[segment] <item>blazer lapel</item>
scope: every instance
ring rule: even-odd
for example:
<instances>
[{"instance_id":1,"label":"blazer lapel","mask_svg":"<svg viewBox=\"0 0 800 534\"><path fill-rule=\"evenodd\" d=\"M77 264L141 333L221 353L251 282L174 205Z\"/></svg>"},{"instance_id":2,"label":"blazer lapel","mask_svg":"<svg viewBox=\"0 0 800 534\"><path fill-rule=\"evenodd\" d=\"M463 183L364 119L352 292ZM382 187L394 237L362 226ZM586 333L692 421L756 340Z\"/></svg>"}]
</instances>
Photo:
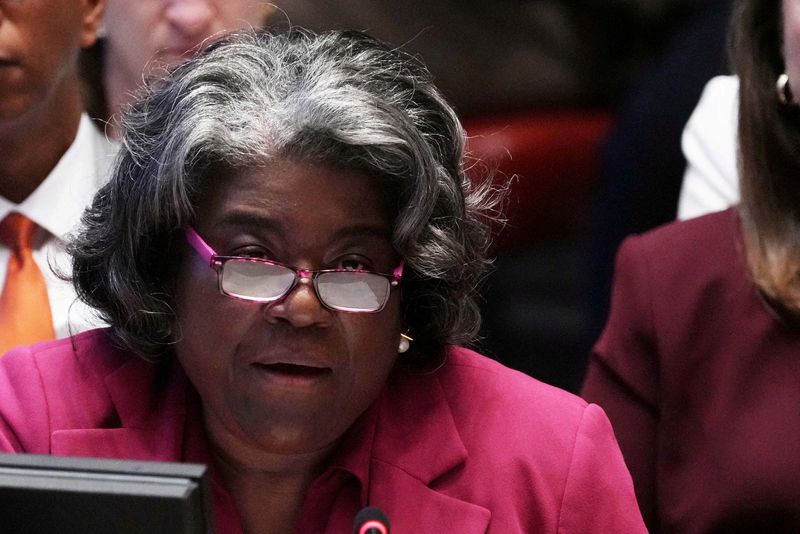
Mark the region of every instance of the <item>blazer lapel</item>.
<instances>
[{"instance_id":1,"label":"blazer lapel","mask_svg":"<svg viewBox=\"0 0 800 534\"><path fill-rule=\"evenodd\" d=\"M371 503L385 511L390 520L393 530L397 532L456 532L464 534L486 533L492 513L486 508L447 495L429 487L407 473L393 466L384 465L375 469L375 476L382 479L380 484L373 485Z\"/></svg>"},{"instance_id":2,"label":"blazer lapel","mask_svg":"<svg viewBox=\"0 0 800 534\"><path fill-rule=\"evenodd\" d=\"M179 365L174 363L167 367L159 366L137 358L131 358L105 377L105 382L120 421L120 427L105 429L80 429L58 430L51 434L52 453L57 455L120 458L161 461L181 461L186 410L186 379Z\"/></svg>"},{"instance_id":3,"label":"blazer lapel","mask_svg":"<svg viewBox=\"0 0 800 534\"><path fill-rule=\"evenodd\" d=\"M435 374L401 377L388 383L387 394L381 399L381 410L375 437L373 459L370 471L369 503L384 509L398 532L444 532L481 533L487 530L491 515L489 510L481 506L449 496L437 489L450 472L462 467L467 460L468 453L460 436L451 410L439 380Z\"/></svg>"}]
</instances>

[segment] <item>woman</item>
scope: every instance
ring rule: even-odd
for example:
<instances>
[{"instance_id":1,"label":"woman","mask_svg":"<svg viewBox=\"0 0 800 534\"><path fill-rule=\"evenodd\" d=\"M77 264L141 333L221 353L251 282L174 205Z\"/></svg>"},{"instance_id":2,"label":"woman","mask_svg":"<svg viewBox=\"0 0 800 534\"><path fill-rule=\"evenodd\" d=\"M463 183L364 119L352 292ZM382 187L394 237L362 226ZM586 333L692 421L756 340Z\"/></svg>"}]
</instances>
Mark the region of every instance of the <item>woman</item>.
<instances>
[{"instance_id":1,"label":"woman","mask_svg":"<svg viewBox=\"0 0 800 534\"><path fill-rule=\"evenodd\" d=\"M0 360L0 448L15 451L208 463L215 473L214 504L219 532L347 532L359 508L368 504L383 508L397 532L644 531L629 479L606 418L600 409L454 345L469 341L480 324L473 290L485 268L487 194L471 187L462 168L464 134L454 114L416 60L358 33L311 34L295 30L286 35L245 33L221 40L153 85L129 113L116 173L85 216L85 228L73 246L75 280L83 297L103 314L111 328L17 351Z\"/></svg>"},{"instance_id":2,"label":"woman","mask_svg":"<svg viewBox=\"0 0 800 534\"><path fill-rule=\"evenodd\" d=\"M800 528L800 460L794 444L800 436L797 407L800 402L799 380L800 254L800 189L796 178L800 167L800 110L792 96L800 93L800 3L795 0L742 0L735 7L731 38L734 66L741 83L739 107L739 162L742 196L739 207L676 224L628 240L620 249L610 319L594 350L583 395L607 409L633 477L644 518L653 532L797 532Z\"/></svg>"}]
</instances>

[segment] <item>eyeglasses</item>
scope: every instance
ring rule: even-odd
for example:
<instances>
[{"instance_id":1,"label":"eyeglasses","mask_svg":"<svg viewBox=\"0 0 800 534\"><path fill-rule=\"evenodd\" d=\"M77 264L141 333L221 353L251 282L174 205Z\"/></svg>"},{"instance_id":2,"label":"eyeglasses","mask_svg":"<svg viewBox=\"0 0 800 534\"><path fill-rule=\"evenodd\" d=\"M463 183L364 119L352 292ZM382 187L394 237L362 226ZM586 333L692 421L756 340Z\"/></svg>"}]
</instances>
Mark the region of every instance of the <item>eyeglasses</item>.
<instances>
[{"instance_id":1,"label":"eyeglasses","mask_svg":"<svg viewBox=\"0 0 800 534\"><path fill-rule=\"evenodd\" d=\"M336 269L315 270L299 269L266 259L235 256L219 256L192 227L186 226L184 230L187 242L217 273L219 290L222 294L239 299L263 303L278 301L286 296L299 283L312 283L317 297L324 306L335 311L358 313L373 313L381 311L387 302L392 288L399 284L403 273L403 261L391 275L364 270Z\"/></svg>"}]
</instances>

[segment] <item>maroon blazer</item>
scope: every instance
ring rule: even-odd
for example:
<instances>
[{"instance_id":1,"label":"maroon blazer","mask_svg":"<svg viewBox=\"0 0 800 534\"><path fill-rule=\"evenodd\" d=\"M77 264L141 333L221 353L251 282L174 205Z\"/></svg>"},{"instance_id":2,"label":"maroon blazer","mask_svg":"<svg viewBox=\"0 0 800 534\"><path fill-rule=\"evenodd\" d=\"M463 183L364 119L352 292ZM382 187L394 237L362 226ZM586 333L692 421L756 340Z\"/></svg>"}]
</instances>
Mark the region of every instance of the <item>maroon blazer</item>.
<instances>
[{"instance_id":1,"label":"maroon blazer","mask_svg":"<svg viewBox=\"0 0 800 534\"><path fill-rule=\"evenodd\" d=\"M748 276L736 209L673 224L625 240L618 254L610 317L601 338L595 345L583 391L585 399L600 404L608 413L632 475L645 520L654 532L800 532L800 332L768 306Z\"/></svg>"},{"instance_id":2,"label":"maroon blazer","mask_svg":"<svg viewBox=\"0 0 800 534\"><path fill-rule=\"evenodd\" d=\"M397 533L534 533L645 532L631 483L609 423L602 410L574 396L541 383L463 348L450 348L446 364L430 374L394 373L376 402L349 430L327 468L309 487L297 532L334 534L350 532L358 509L368 503L383 508ZM203 431L199 399L178 364L158 367L114 347L104 330L94 330L66 339L16 349L0 360L0 447L2 451L151 460L208 462L210 455ZM233 499L216 476L213 484L217 533L237 532L241 529Z\"/></svg>"}]
</instances>

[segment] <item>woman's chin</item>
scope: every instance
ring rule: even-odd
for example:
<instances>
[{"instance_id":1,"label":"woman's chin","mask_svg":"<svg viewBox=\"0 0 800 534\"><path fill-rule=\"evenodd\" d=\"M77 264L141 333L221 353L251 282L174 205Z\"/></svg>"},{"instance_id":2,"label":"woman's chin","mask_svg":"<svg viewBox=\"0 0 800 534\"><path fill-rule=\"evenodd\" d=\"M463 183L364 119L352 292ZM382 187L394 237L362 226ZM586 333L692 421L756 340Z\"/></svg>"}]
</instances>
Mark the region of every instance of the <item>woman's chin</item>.
<instances>
[{"instance_id":1,"label":"woman's chin","mask_svg":"<svg viewBox=\"0 0 800 534\"><path fill-rule=\"evenodd\" d=\"M353 422L341 420L342 410L337 408L338 403L328 396L317 396L285 395L273 397L269 400L263 397L240 399L236 407L232 410L243 436L254 443L264 451L283 454L296 454L311 453L332 446Z\"/></svg>"}]
</instances>

